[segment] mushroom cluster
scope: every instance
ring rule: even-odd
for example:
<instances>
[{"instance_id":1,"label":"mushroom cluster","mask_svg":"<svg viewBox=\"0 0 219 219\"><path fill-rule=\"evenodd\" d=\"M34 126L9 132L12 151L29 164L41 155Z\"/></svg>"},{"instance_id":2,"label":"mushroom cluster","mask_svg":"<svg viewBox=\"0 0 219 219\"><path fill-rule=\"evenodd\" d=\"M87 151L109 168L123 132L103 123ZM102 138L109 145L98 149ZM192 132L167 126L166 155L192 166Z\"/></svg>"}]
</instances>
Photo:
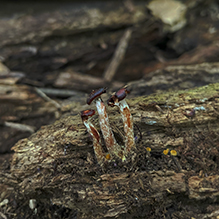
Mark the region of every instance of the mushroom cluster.
<instances>
[{"instance_id":1,"label":"mushroom cluster","mask_svg":"<svg viewBox=\"0 0 219 219\"><path fill-rule=\"evenodd\" d=\"M127 154L135 148L135 143L132 118L129 107L125 100L126 95L130 92L125 88L121 89L114 94L108 99L107 104L112 107L116 106L119 108L122 118L124 127L125 137L125 148L121 147L117 142L111 129L108 116L106 111L106 107L101 99L101 95L106 92L106 88L102 88L93 91L90 95L87 100L87 104L90 105L94 101L96 106L99 117L99 121L101 130L107 150L107 153L104 152L102 148L102 144L99 132L98 131L91 122L90 118L95 114L95 111L91 109L87 110L81 112L81 117L84 124L88 132L91 136L93 140L93 145L96 158L100 165L106 161L111 161L114 155L119 158L123 161L126 160Z\"/></svg>"}]
</instances>

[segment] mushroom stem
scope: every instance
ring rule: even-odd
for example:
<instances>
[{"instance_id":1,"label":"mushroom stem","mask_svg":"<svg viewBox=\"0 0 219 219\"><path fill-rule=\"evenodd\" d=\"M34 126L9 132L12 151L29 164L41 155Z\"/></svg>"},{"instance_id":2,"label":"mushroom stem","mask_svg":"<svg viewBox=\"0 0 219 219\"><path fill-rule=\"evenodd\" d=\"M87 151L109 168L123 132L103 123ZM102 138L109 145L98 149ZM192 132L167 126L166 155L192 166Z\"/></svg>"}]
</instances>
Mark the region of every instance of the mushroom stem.
<instances>
[{"instance_id":1,"label":"mushroom stem","mask_svg":"<svg viewBox=\"0 0 219 219\"><path fill-rule=\"evenodd\" d=\"M108 101L108 105L113 107L114 106L120 107L119 108L120 112L122 116L123 123L125 135L125 154L129 153L135 146L135 142L134 135L133 126L132 115L131 115L129 107L125 99L126 95L130 92L125 88L122 88L113 95Z\"/></svg>"},{"instance_id":2,"label":"mushroom stem","mask_svg":"<svg viewBox=\"0 0 219 219\"><path fill-rule=\"evenodd\" d=\"M101 98L98 98L96 101L96 106L99 116L99 120L101 129L106 146L111 155L112 153L119 157L123 160L125 160L125 158L123 154L123 152L120 147L116 141L113 133L110 127L110 125L108 117L106 110L106 108Z\"/></svg>"},{"instance_id":3,"label":"mushroom stem","mask_svg":"<svg viewBox=\"0 0 219 219\"><path fill-rule=\"evenodd\" d=\"M131 151L135 146L135 141L134 137L133 126L132 115L131 115L129 107L125 100L124 99L114 105L118 106L122 117L124 129L125 135L125 151L126 153Z\"/></svg>"},{"instance_id":4,"label":"mushroom stem","mask_svg":"<svg viewBox=\"0 0 219 219\"><path fill-rule=\"evenodd\" d=\"M93 116L95 113L95 111L93 110L86 110L81 112L81 117L84 124L88 132L91 136L93 140L93 144L94 150L98 164L102 164L105 159L105 154L103 152L101 144L101 140L99 132L97 130L91 122L89 117Z\"/></svg>"}]
</instances>

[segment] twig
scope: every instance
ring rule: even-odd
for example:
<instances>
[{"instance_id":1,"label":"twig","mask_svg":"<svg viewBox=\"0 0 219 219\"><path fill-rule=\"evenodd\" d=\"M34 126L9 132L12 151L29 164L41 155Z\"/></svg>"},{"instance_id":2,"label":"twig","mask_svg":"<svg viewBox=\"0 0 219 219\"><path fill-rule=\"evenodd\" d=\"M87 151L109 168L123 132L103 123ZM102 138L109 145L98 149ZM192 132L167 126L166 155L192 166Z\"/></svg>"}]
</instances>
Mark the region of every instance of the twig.
<instances>
[{"instance_id":1,"label":"twig","mask_svg":"<svg viewBox=\"0 0 219 219\"><path fill-rule=\"evenodd\" d=\"M104 80L108 82L110 82L114 76L118 68L118 67L122 61L128 45L128 43L131 37L132 31L132 29L130 28L128 29L127 29L122 37L119 42L117 46L116 50L112 59L109 65L104 73Z\"/></svg>"},{"instance_id":2,"label":"twig","mask_svg":"<svg viewBox=\"0 0 219 219\"><path fill-rule=\"evenodd\" d=\"M26 131L32 133L34 133L36 128L33 126L26 125L24 124L9 122L4 122L4 125L7 127L13 128L21 131Z\"/></svg>"},{"instance_id":3,"label":"twig","mask_svg":"<svg viewBox=\"0 0 219 219\"><path fill-rule=\"evenodd\" d=\"M35 91L45 100L52 103L58 110L59 108L60 110L61 106L59 103L52 99L47 96L43 91L38 88L35 87Z\"/></svg>"},{"instance_id":4,"label":"twig","mask_svg":"<svg viewBox=\"0 0 219 219\"><path fill-rule=\"evenodd\" d=\"M85 95L84 94L83 92L75 91L66 89L62 89L46 88L37 88L45 94L51 96L61 97L65 97L78 96L79 94L83 95L81 94Z\"/></svg>"}]
</instances>

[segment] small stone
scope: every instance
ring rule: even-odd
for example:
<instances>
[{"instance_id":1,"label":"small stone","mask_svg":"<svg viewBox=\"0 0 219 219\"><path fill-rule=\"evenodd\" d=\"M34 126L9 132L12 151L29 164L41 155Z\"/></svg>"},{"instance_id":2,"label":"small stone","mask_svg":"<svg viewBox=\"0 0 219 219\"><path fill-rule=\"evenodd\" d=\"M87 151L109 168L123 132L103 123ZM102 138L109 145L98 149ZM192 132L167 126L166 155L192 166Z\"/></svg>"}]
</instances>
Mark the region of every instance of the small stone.
<instances>
[{"instance_id":1,"label":"small stone","mask_svg":"<svg viewBox=\"0 0 219 219\"><path fill-rule=\"evenodd\" d=\"M36 208L36 200L34 199L30 199L29 202L29 206L32 210Z\"/></svg>"}]
</instances>

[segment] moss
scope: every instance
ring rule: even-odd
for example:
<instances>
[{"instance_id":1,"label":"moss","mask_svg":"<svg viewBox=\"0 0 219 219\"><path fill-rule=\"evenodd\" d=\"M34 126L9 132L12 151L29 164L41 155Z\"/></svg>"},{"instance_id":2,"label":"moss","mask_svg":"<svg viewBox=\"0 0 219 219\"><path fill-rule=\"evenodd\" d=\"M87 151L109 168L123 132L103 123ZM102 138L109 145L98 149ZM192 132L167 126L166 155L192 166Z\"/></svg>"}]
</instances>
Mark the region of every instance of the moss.
<instances>
[{"instance_id":1,"label":"moss","mask_svg":"<svg viewBox=\"0 0 219 219\"><path fill-rule=\"evenodd\" d=\"M219 87L219 83L215 83L217 84L212 84L205 86L193 89L187 90L183 90L166 92L161 94L153 94L149 96L141 96L131 100L128 102L132 105L136 105L138 103L142 102L145 104L149 104L155 102L158 104L164 104L168 103L168 105L172 105L184 103L185 101L196 100L199 102L203 102L209 98L207 97L211 97L217 95L218 95Z\"/></svg>"}]
</instances>

